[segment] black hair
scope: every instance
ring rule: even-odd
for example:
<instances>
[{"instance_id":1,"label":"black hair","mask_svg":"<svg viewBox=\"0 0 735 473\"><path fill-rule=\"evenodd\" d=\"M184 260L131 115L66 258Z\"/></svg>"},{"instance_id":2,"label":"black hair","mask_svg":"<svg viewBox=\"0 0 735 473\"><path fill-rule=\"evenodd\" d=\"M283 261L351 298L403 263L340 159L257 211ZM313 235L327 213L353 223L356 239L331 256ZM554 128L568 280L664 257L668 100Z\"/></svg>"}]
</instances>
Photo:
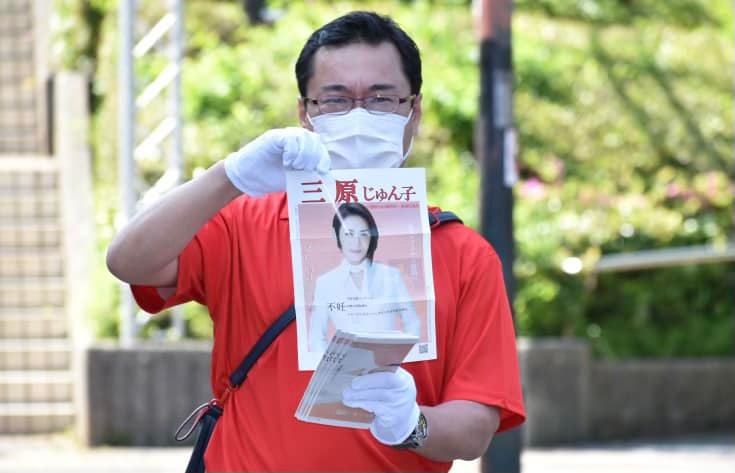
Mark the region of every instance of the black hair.
<instances>
[{"instance_id":1,"label":"black hair","mask_svg":"<svg viewBox=\"0 0 735 473\"><path fill-rule=\"evenodd\" d=\"M386 41L392 43L396 47L401 60L403 71L409 82L411 94L419 94L422 83L420 52L416 44L398 24L388 16L383 16L373 12L355 11L340 17L324 25L312 33L302 49L295 66L295 72L298 86L301 97L307 97L307 85L314 72L314 57L319 48L328 46L337 47L357 43L364 43L376 46Z\"/></svg>"},{"instance_id":2,"label":"black hair","mask_svg":"<svg viewBox=\"0 0 735 473\"><path fill-rule=\"evenodd\" d=\"M342 224L339 216L343 219L352 215L360 217L366 222L370 233L370 240L366 254L366 256L372 263L374 254L377 248L379 234L376 222L370 211L362 204L355 202L341 204L337 212L333 218L332 224L337 241L338 248L341 250L342 246L340 238L340 232Z\"/></svg>"}]
</instances>

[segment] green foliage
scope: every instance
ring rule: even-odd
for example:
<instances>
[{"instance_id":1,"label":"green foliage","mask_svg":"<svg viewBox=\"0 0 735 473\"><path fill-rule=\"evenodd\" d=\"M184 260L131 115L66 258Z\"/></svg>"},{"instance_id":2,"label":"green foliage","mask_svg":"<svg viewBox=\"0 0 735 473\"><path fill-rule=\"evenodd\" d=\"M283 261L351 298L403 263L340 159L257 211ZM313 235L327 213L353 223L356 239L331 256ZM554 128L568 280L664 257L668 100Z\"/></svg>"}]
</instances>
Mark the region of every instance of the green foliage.
<instances>
[{"instance_id":1,"label":"green foliage","mask_svg":"<svg viewBox=\"0 0 735 473\"><path fill-rule=\"evenodd\" d=\"M93 334L104 337L119 337L119 326L118 321L120 310L120 289L119 284L107 270L104 256L107 246L103 239L98 245L92 259L92 272L88 314L87 320Z\"/></svg>"},{"instance_id":2,"label":"green foliage","mask_svg":"<svg viewBox=\"0 0 735 473\"><path fill-rule=\"evenodd\" d=\"M567 18L595 24L622 24L627 25L638 22L642 26L646 26L652 23L657 24L679 25L688 28L694 28L700 26L722 26L723 13L727 11L728 7L727 3L718 1L704 2L700 0L669 0L665 1L649 0L515 0L515 8L520 10L537 12L547 17L556 18Z\"/></svg>"},{"instance_id":3,"label":"green foliage","mask_svg":"<svg viewBox=\"0 0 735 473\"><path fill-rule=\"evenodd\" d=\"M735 264L688 266L627 274L605 274L600 277L595 288L595 298L590 299L587 311L588 325L585 329L596 352L605 356L616 357L627 357L654 354L658 356L715 356L733 352L733 339L735 332L733 305L733 288L735 284ZM611 312L609 307L614 307L617 312Z\"/></svg>"},{"instance_id":4,"label":"green foliage","mask_svg":"<svg viewBox=\"0 0 735 473\"><path fill-rule=\"evenodd\" d=\"M732 6L727 1L518 0L514 12L515 117L521 144L515 214L518 283L515 308L520 334L588 337L597 353L609 357L648 356L694 356L733 353L735 267L728 263L595 276L592 269L602 255L671 246L725 243L732 233L733 197L732 32ZM423 123L411 157L413 165L427 167L431 201L459 213L471 226L477 226L479 180L473 150L474 125L478 112L478 50L468 1L342 2L268 2L283 13L273 25L249 26L239 2L198 0L187 3L187 53L184 66L185 144L187 176L214 163L269 128L297 125L294 60L313 28L352 9L373 9L393 16L414 38L424 54ZM116 134L115 12L102 0L106 14L97 24L95 93L104 98L95 116L95 171L98 184L98 219L104 244L113 233ZM211 322L202 308L192 304L185 308L190 335L205 337L211 333ZM141 86L162 69L161 51L137 65ZM160 163L143 161L141 189L162 173ZM154 22L161 6L152 2L142 7L143 22ZM151 334L166 327L165 316L143 330ZM89 48L77 46L66 53L87 58ZM157 116L152 112L143 118L143 126L154 126ZM114 320L103 331L113 333ZM85 41L68 40L73 47Z\"/></svg>"},{"instance_id":5,"label":"green foliage","mask_svg":"<svg viewBox=\"0 0 735 473\"><path fill-rule=\"evenodd\" d=\"M519 279L516 307L521 332L532 335L573 335L589 337L597 353L612 356L713 355L733 352L733 264L652 270L600 276L596 284L590 272L601 254L708 243L725 244L732 231L732 84L728 73L723 73L722 64L732 64L731 46L717 23L702 23L694 30L665 16L628 25L590 23L582 18L549 21L548 15L517 14L514 25L514 49L517 81L516 114L522 143L521 174L524 181L517 187L516 234L519 248L516 269ZM573 257L582 263L581 274L568 275L560 268ZM711 12L722 6L710 1ZM697 50L696 61L692 61L691 50ZM551 2L560 8L564 2Z\"/></svg>"},{"instance_id":6,"label":"green foliage","mask_svg":"<svg viewBox=\"0 0 735 473\"><path fill-rule=\"evenodd\" d=\"M55 68L80 71L84 72L91 77L95 76L96 72L103 23L115 6L115 2L108 0L93 0L89 1L73 0L53 0L52 5L50 26L51 34L51 62ZM91 99L91 108L94 113L99 105L102 98L92 90Z\"/></svg>"}]
</instances>

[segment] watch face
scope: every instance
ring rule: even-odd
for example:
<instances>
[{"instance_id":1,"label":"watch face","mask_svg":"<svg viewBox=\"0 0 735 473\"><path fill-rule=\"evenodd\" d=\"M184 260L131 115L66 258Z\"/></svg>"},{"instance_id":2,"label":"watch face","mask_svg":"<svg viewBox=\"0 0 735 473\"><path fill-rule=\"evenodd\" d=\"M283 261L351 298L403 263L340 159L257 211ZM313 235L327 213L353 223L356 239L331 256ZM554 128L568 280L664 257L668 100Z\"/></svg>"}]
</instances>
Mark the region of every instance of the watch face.
<instances>
[{"instance_id":1,"label":"watch face","mask_svg":"<svg viewBox=\"0 0 735 473\"><path fill-rule=\"evenodd\" d=\"M416 436L420 439L422 445L428 434L428 426L427 421L423 413L420 413L417 426L415 432Z\"/></svg>"},{"instance_id":2,"label":"watch face","mask_svg":"<svg viewBox=\"0 0 735 473\"><path fill-rule=\"evenodd\" d=\"M407 448L414 449L423 446L428 435L428 425L425 417L423 413L420 413L417 425L413 432L401 444L394 446L397 448Z\"/></svg>"}]
</instances>

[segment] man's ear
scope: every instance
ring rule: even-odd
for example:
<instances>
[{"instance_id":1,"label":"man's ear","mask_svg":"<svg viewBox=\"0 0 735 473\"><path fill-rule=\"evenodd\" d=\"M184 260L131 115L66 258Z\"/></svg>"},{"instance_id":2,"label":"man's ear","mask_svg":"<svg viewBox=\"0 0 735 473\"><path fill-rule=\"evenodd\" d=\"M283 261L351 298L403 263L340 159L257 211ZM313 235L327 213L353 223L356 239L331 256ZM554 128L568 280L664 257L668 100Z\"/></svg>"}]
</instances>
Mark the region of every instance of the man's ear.
<instances>
[{"instance_id":1,"label":"man's ear","mask_svg":"<svg viewBox=\"0 0 735 473\"><path fill-rule=\"evenodd\" d=\"M298 108L298 112L300 125L304 128L313 131L313 127L307 118L306 104L305 100L301 97L297 98L298 104L297 103Z\"/></svg>"},{"instance_id":2,"label":"man's ear","mask_svg":"<svg viewBox=\"0 0 735 473\"><path fill-rule=\"evenodd\" d=\"M403 141L403 152L404 156L409 152L412 141L417 136L422 113L421 99L422 97L419 93L414 100L410 119L406 124L404 128Z\"/></svg>"},{"instance_id":3,"label":"man's ear","mask_svg":"<svg viewBox=\"0 0 735 473\"><path fill-rule=\"evenodd\" d=\"M418 135L420 122L422 117L422 95L419 93L414 100L414 103L412 119L412 133L415 138Z\"/></svg>"}]
</instances>

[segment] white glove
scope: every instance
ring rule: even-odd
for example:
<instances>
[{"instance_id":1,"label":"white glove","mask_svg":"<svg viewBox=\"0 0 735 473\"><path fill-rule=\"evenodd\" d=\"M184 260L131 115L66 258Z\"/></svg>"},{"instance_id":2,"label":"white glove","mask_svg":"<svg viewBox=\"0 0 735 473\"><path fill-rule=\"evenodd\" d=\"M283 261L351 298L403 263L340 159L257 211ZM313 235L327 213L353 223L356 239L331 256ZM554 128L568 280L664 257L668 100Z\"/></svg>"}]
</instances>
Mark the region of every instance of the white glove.
<instances>
[{"instance_id":1,"label":"white glove","mask_svg":"<svg viewBox=\"0 0 735 473\"><path fill-rule=\"evenodd\" d=\"M328 152L317 134L302 128L291 127L269 130L234 153L230 154L225 160L225 173L236 188L253 198L266 194L285 190L285 170L294 170L315 171L321 174L327 173L331 166Z\"/></svg>"},{"instance_id":2,"label":"white glove","mask_svg":"<svg viewBox=\"0 0 735 473\"><path fill-rule=\"evenodd\" d=\"M358 377L353 380L351 386L343 391L343 404L349 407L360 408L373 413L375 417L370 428L372 435L380 442L386 445L396 445L404 441L413 431L417 427L420 410L416 400L416 389L413 376L404 369L399 367L395 372L377 372Z\"/></svg>"}]
</instances>

